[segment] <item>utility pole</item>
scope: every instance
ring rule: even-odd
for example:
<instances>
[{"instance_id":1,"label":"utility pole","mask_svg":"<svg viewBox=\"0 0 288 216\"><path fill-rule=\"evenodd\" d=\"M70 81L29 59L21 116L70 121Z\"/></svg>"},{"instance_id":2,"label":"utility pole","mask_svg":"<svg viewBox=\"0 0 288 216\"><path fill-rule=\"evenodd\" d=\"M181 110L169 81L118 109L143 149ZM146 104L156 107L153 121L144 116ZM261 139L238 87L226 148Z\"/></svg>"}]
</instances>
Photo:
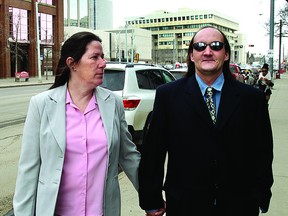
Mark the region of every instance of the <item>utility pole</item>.
<instances>
[{"instance_id":1,"label":"utility pole","mask_svg":"<svg viewBox=\"0 0 288 216\"><path fill-rule=\"evenodd\" d=\"M274 0L270 0L270 32L269 36L270 34L269 47L269 66L272 79L273 79L273 65L274 49Z\"/></svg>"},{"instance_id":2,"label":"utility pole","mask_svg":"<svg viewBox=\"0 0 288 216\"><path fill-rule=\"evenodd\" d=\"M282 20L280 20L279 26L280 24L279 29L279 33L280 31L279 36L279 53L278 68L278 72L280 72L281 66L281 55L282 49L281 51L282 39Z\"/></svg>"}]
</instances>

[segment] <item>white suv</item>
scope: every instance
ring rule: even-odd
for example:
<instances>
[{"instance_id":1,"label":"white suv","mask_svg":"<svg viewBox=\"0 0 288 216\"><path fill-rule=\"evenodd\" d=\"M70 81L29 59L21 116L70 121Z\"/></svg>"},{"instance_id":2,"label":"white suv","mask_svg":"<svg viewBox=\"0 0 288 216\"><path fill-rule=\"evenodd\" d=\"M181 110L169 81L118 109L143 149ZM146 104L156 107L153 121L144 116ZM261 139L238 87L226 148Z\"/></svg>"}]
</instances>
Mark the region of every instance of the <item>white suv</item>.
<instances>
[{"instance_id":1,"label":"white suv","mask_svg":"<svg viewBox=\"0 0 288 216\"><path fill-rule=\"evenodd\" d=\"M102 86L113 91L122 97L125 111L125 115L129 130L133 138L133 140L137 145L141 144L143 133L146 130L153 107L156 89L160 85L174 81L175 77L167 70L159 66L148 64L126 63L119 63L107 62Z\"/></svg>"}]
</instances>

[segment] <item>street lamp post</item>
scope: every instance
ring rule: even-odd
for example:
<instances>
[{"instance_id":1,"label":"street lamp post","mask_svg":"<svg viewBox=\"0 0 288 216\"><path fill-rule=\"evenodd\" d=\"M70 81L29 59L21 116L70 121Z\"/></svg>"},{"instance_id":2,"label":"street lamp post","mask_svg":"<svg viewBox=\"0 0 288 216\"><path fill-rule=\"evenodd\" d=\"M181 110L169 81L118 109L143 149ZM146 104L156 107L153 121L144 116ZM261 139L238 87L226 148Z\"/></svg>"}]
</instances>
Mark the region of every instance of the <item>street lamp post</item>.
<instances>
[{"instance_id":1,"label":"street lamp post","mask_svg":"<svg viewBox=\"0 0 288 216\"><path fill-rule=\"evenodd\" d=\"M125 51L126 61L128 64L128 40L127 31L127 27L128 27L126 23L125 26L125 39L126 47Z\"/></svg>"},{"instance_id":2,"label":"street lamp post","mask_svg":"<svg viewBox=\"0 0 288 216\"><path fill-rule=\"evenodd\" d=\"M41 82L42 82L41 71L41 67L40 52L40 46L39 31L39 21L38 6L38 2L35 2L35 7L36 11L35 9L36 19L36 32L37 48L38 64L38 81Z\"/></svg>"},{"instance_id":3,"label":"street lamp post","mask_svg":"<svg viewBox=\"0 0 288 216\"><path fill-rule=\"evenodd\" d=\"M120 35L121 31L119 31L118 34L118 62L120 63L121 62L121 58L120 45Z\"/></svg>"}]
</instances>

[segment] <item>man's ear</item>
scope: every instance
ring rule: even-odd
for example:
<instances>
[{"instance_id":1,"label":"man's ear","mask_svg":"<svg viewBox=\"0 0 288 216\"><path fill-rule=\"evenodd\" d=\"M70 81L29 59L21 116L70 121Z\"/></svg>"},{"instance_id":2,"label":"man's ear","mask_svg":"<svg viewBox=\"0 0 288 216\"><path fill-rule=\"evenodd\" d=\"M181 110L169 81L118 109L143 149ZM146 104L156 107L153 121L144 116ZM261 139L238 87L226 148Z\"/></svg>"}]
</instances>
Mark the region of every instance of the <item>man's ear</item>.
<instances>
[{"instance_id":1,"label":"man's ear","mask_svg":"<svg viewBox=\"0 0 288 216\"><path fill-rule=\"evenodd\" d=\"M194 62L193 52L192 51L189 55L191 61Z\"/></svg>"},{"instance_id":2,"label":"man's ear","mask_svg":"<svg viewBox=\"0 0 288 216\"><path fill-rule=\"evenodd\" d=\"M229 53L227 51L225 54L225 61L227 61L230 57Z\"/></svg>"}]
</instances>

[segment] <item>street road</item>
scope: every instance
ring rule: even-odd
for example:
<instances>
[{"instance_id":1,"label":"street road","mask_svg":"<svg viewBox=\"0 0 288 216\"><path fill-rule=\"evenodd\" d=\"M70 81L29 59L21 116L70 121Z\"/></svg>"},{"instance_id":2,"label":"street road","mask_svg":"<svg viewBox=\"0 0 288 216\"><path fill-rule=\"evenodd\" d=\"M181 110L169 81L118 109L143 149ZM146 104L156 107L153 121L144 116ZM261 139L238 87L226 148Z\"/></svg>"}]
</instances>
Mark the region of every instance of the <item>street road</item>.
<instances>
[{"instance_id":1,"label":"street road","mask_svg":"<svg viewBox=\"0 0 288 216\"><path fill-rule=\"evenodd\" d=\"M47 89L50 86L44 85L40 85L36 86L15 87L9 88L0 88L0 157L0 215L2 215L12 208L12 198L15 187L15 182L16 178L19 155L20 153L23 125L26 115L29 103L30 98L34 95Z\"/></svg>"}]
</instances>

